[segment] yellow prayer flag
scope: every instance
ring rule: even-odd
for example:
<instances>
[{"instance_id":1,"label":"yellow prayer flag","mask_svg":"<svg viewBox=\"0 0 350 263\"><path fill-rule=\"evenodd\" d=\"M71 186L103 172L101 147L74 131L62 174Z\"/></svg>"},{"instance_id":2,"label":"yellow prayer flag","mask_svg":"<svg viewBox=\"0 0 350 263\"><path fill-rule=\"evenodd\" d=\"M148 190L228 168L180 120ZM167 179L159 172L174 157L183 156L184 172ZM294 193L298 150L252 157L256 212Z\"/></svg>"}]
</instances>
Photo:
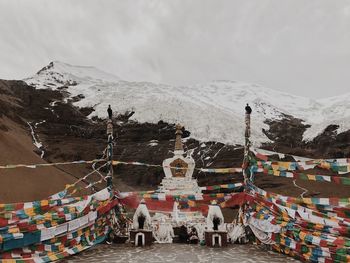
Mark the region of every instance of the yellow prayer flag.
<instances>
[{"instance_id":1,"label":"yellow prayer flag","mask_svg":"<svg viewBox=\"0 0 350 263\"><path fill-rule=\"evenodd\" d=\"M290 166L291 162L278 162L278 164L279 166L284 168L288 170L290 169Z\"/></svg>"},{"instance_id":2,"label":"yellow prayer flag","mask_svg":"<svg viewBox=\"0 0 350 263\"><path fill-rule=\"evenodd\" d=\"M28 209L24 209L26 215L30 216L34 216L35 215L34 208L26 208Z\"/></svg>"},{"instance_id":3,"label":"yellow prayer flag","mask_svg":"<svg viewBox=\"0 0 350 263\"><path fill-rule=\"evenodd\" d=\"M312 204L312 199L310 198L304 198L302 199L305 204Z\"/></svg>"},{"instance_id":4,"label":"yellow prayer flag","mask_svg":"<svg viewBox=\"0 0 350 263\"><path fill-rule=\"evenodd\" d=\"M316 176L314 175L308 174L307 176L309 180L317 181L316 180Z\"/></svg>"},{"instance_id":5,"label":"yellow prayer flag","mask_svg":"<svg viewBox=\"0 0 350 263\"><path fill-rule=\"evenodd\" d=\"M8 233L12 233L11 234L15 233L19 233L19 231L20 233L19 228L15 227L16 228L12 228L8 229Z\"/></svg>"},{"instance_id":6,"label":"yellow prayer flag","mask_svg":"<svg viewBox=\"0 0 350 263\"><path fill-rule=\"evenodd\" d=\"M54 254L50 255L47 256L51 259L49 260L56 260L59 258Z\"/></svg>"},{"instance_id":7,"label":"yellow prayer flag","mask_svg":"<svg viewBox=\"0 0 350 263\"><path fill-rule=\"evenodd\" d=\"M331 166L330 163L326 162L321 162L320 166L325 169L330 169Z\"/></svg>"},{"instance_id":8,"label":"yellow prayer flag","mask_svg":"<svg viewBox=\"0 0 350 263\"><path fill-rule=\"evenodd\" d=\"M273 170L278 170L280 166L275 164L272 164L271 166Z\"/></svg>"}]
</instances>

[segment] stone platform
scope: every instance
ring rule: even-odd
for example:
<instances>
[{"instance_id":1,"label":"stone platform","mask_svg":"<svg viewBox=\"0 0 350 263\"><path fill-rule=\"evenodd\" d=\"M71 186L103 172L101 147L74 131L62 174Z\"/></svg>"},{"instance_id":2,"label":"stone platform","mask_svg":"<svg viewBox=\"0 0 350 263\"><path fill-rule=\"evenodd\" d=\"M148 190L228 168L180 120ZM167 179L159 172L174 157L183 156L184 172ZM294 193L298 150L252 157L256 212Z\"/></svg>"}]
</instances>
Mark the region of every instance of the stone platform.
<instances>
[{"instance_id":1,"label":"stone platform","mask_svg":"<svg viewBox=\"0 0 350 263\"><path fill-rule=\"evenodd\" d=\"M127 262L134 263L161 263L166 262L175 263L196 262L207 263L215 262L226 263L231 263L235 262L244 263L251 263L255 262L266 263L281 263L300 262L289 257L269 251L264 251L256 245L231 245L227 247L219 248L213 248L199 245L177 244L154 244L148 247L135 247L130 244L114 244L112 245L98 245L79 254L63 260L62 262L69 263L79 263L92 262L101 263L105 262L112 263L123 263Z\"/></svg>"}]
</instances>

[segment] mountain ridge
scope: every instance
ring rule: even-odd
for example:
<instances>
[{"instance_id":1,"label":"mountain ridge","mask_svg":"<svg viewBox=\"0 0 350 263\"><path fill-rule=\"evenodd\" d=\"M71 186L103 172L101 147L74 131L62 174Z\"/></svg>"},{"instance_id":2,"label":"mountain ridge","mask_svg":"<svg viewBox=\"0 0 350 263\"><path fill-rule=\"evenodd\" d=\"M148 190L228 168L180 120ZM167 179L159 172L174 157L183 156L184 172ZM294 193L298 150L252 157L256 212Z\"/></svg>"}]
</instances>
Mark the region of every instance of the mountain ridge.
<instances>
[{"instance_id":1,"label":"mountain ridge","mask_svg":"<svg viewBox=\"0 0 350 263\"><path fill-rule=\"evenodd\" d=\"M309 126L303 134L304 142L311 141L324 131L330 125L338 125L336 132L340 133L350 129L350 109L346 108L350 101L350 94L323 99L312 99L274 90L255 84L229 80L216 80L209 83L184 86L175 86L145 82L139 82L127 81L93 67L75 66L56 61L49 64L33 76L23 80L28 84L37 88L60 89L68 93L66 100L74 98L73 105L82 108L91 108L90 118L96 117L105 118L108 104L118 113L132 111L136 113L131 118L136 121L156 123L161 120L172 123L179 122L186 126L191 131L193 138L204 141L216 141L233 144L239 144L243 142L244 120L244 108L246 103L250 103L253 109L252 120L252 139L257 146L272 141L262 132L269 128L265 121L287 118L296 118L302 120L304 124Z\"/></svg>"}]
</instances>

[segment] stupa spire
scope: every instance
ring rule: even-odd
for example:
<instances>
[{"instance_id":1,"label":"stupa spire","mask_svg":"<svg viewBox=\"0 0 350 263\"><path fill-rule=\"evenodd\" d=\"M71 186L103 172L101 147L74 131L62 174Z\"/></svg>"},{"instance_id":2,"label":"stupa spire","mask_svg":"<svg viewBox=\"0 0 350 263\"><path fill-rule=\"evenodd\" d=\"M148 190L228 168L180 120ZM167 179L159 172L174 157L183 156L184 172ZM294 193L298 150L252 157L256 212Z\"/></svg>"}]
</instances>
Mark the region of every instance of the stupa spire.
<instances>
[{"instance_id":1,"label":"stupa spire","mask_svg":"<svg viewBox=\"0 0 350 263\"><path fill-rule=\"evenodd\" d=\"M182 126L179 124L176 125L176 130L175 135L176 133L175 147L175 151L183 151L184 149L183 150L182 136L183 132L182 131L183 126Z\"/></svg>"},{"instance_id":2,"label":"stupa spire","mask_svg":"<svg viewBox=\"0 0 350 263\"><path fill-rule=\"evenodd\" d=\"M181 139L183 133L182 131L184 127L177 123L176 128L175 136L176 135L174 156L166 159L163 162L163 168L165 175L163 179L159 188L159 192L163 193L174 194L201 194L202 191L197 182L192 176L195 168L195 163L191 155L184 158L184 146Z\"/></svg>"}]
</instances>

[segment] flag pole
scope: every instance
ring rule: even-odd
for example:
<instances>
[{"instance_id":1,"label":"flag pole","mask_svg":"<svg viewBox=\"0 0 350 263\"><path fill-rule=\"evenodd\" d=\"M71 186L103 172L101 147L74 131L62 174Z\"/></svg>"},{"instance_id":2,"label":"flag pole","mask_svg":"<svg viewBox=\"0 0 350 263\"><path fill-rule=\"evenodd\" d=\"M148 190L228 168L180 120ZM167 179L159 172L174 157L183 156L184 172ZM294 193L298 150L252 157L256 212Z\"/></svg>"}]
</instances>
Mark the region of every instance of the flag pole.
<instances>
[{"instance_id":1,"label":"flag pole","mask_svg":"<svg viewBox=\"0 0 350 263\"><path fill-rule=\"evenodd\" d=\"M107 149L107 159L109 163L108 166L107 185L112 191L113 187L113 163L112 165L113 157L113 123L111 119L108 119L107 124L107 135L108 139L107 144L108 142Z\"/></svg>"}]
</instances>

